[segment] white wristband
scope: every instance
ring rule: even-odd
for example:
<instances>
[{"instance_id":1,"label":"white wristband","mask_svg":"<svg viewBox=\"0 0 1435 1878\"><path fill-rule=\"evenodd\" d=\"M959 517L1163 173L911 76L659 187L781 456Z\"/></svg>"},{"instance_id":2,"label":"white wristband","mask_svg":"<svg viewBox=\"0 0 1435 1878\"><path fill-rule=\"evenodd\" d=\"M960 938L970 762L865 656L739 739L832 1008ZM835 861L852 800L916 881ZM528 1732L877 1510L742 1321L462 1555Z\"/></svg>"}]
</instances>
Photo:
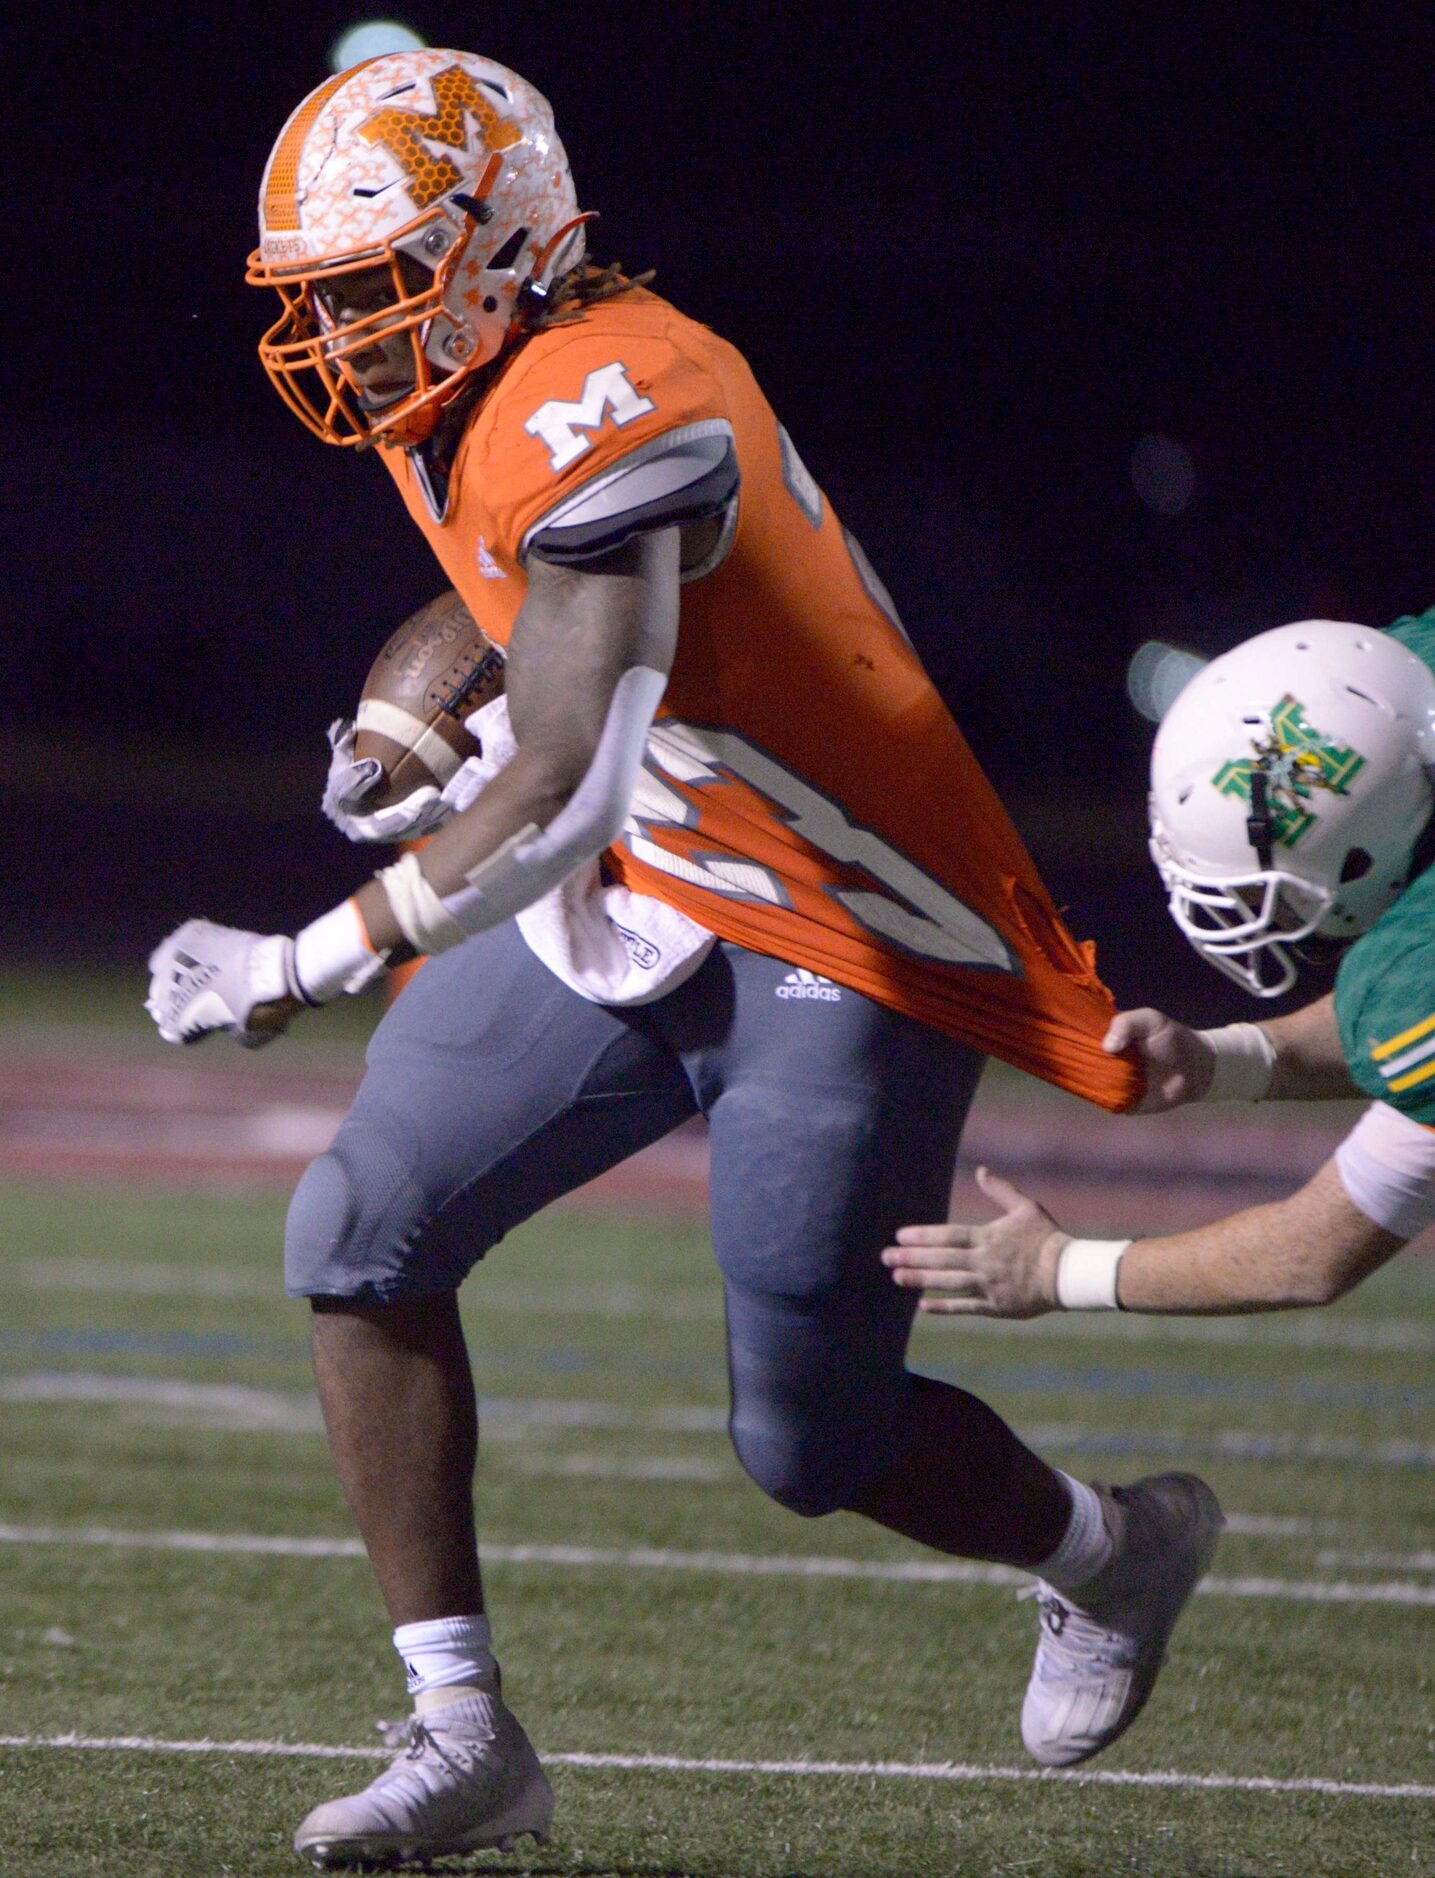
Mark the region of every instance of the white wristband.
<instances>
[{"instance_id":1,"label":"white wristband","mask_svg":"<svg viewBox=\"0 0 1435 1878\"><path fill-rule=\"evenodd\" d=\"M1277 1051L1267 1032L1256 1022L1241 1022L1196 1033L1210 1047L1214 1058L1212 1081L1202 1101L1261 1101L1271 1085L1277 1058Z\"/></svg>"},{"instance_id":2,"label":"white wristband","mask_svg":"<svg viewBox=\"0 0 1435 1878\"><path fill-rule=\"evenodd\" d=\"M299 933L294 942L292 973L298 995L308 1004L321 1005L346 992L358 992L386 969L387 955L374 952L357 907L351 898L317 919Z\"/></svg>"},{"instance_id":3,"label":"white wristband","mask_svg":"<svg viewBox=\"0 0 1435 1878\"><path fill-rule=\"evenodd\" d=\"M1115 1241L1071 1239L1059 1254L1056 1272L1056 1293L1058 1306L1065 1310L1119 1309L1117 1294L1117 1273L1122 1256L1131 1243L1130 1239Z\"/></svg>"}]
</instances>

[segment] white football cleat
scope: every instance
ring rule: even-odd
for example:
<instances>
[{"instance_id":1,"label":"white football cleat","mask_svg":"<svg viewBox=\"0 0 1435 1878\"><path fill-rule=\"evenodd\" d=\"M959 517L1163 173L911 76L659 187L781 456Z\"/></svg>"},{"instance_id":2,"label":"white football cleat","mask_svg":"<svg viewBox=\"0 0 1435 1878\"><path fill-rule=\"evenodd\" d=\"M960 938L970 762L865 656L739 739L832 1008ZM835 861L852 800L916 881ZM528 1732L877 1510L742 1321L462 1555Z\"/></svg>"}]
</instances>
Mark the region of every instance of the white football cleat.
<instances>
[{"instance_id":1,"label":"white football cleat","mask_svg":"<svg viewBox=\"0 0 1435 1878\"><path fill-rule=\"evenodd\" d=\"M406 1749L364 1790L318 1806L299 1826L293 1849L321 1867L420 1860L492 1847L507 1851L525 1833L541 1841L547 1837L554 1810L554 1795L533 1748L520 1724L496 1694L471 1696L408 1721Z\"/></svg>"},{"instance_id":2,"label":"white football cleat","mask_svg":"<svg viewBox=\"0 0 1435 1878\"><path fill-rule=\"evenodd\" d=\"M1109 1563L1074 1596L1039 1581L1031 1593L1038 1601L1040 1629L1033 1668L1022 1708L1021 1729L1026 1750L1042 1765L1060 1767L1084 1762L1114 1742L1137 1716L1151 1693L1176 1621L1211 1560L1224 1519L1216 1496L1199 1477L1168 1473L1140 1480L1127 1487L1098 1488L1116 1548Z\"/></svg>"}]
</instances>

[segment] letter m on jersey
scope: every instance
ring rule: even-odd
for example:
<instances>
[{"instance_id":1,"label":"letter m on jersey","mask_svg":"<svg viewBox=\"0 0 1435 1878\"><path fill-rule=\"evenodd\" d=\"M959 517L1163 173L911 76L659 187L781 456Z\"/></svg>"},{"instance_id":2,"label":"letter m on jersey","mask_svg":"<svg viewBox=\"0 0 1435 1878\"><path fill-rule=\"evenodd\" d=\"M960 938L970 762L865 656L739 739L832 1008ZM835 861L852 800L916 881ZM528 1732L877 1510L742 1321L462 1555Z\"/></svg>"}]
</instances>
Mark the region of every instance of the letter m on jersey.
<instances>
[{"instance_id":1,"label":"letter m on jersey","mask_svg":"<svg viewBox=\"0 0 1435 1878\"><path fill-rule=\"evenodd\" d=\"M598 429L609 415L618 428L657 408L652 400L640 394L629 380L625 365L619 360L586 374L580 399L573 401L551 399L542 404L524 424L526 432L541 439L549 451L551 468L558 473L592 447L592 438L579 433Z\"/></svg>"}]
</instances>

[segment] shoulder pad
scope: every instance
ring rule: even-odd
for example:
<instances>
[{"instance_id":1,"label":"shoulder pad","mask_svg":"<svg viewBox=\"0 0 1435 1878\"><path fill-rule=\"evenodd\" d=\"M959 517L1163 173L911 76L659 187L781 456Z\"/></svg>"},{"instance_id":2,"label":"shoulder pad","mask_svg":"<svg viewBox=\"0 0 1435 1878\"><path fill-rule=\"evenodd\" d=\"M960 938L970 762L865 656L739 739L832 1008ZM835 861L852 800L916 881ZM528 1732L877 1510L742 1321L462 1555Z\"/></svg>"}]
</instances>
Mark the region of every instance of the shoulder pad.
<instances>
[{"instance_id":1,"label":"shoulder pad","mask_svg":"<svg viewBox=\"0 0 1435 1878\"><path fill-rule=\"evenodd\" d=\"M544 526L586 529L602 517L582 505L581 497L598 497L614 471L641 467L683 445L678 475L714 470L716 453L708 439L733 434L723 392L713 373L642 307L623 313L621 300L607 318L544 333L525 350L514 373L502 381L481 419L473 465L493 527L489 545L520 561ZM653 471L620 499L629 508L672 494L673 466ZM578 535L568 535L554 545L580 553L595 551ZM557 514L579 497L577 520Z\"/></svg>"},{"instance_id":2,"label":"shoulder pad","mask_svg":"<svg viewBox=\"0 0 1435 1878\"><path fill-rule=\"evenodd\" d=\"M531 526L520 546L520 561L533 553L546 560L575 565L602 555L641 532L707 519L722 512L738 493L739 472L731 425L725 419L707 419L656 436L612 464L552 508Z\"/></svg>"}]
</instances>

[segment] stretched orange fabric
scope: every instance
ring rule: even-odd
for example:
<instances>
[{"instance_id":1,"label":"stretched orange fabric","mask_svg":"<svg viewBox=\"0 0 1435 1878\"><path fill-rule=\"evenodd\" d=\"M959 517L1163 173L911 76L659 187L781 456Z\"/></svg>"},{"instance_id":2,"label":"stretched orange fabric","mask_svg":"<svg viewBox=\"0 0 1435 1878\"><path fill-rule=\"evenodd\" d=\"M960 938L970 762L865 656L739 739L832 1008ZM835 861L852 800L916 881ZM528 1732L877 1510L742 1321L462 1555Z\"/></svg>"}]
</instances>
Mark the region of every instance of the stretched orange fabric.
<instances>
[{"instance_id":1,"label":"stretched orange fabric","mask_svg":"<svg viewBox=\"0 0 1435 1878\"><path fill-rule=\"evenodd\" d=\"M577 492L597 490L687 435L729 435L742 476L735 519L708 566L684 586L677 654L629 826L606 860L623 884L671 903L724 938L816 971L1113 1111L1139 1100L1142 1073L1133 1058L1108 1056L1099 1045L1116 1005L1096 972L1094 950L1069 934L1006 812L893 617L862 556L803 464L737 350L653 294L636 290L526 341L508 361L471 419L454 458L445 507L437 511L408 451L381 451L413 518L483 630L506 644L526 587L523 560L530 537Z\"/></svg>"}]
</instances>

